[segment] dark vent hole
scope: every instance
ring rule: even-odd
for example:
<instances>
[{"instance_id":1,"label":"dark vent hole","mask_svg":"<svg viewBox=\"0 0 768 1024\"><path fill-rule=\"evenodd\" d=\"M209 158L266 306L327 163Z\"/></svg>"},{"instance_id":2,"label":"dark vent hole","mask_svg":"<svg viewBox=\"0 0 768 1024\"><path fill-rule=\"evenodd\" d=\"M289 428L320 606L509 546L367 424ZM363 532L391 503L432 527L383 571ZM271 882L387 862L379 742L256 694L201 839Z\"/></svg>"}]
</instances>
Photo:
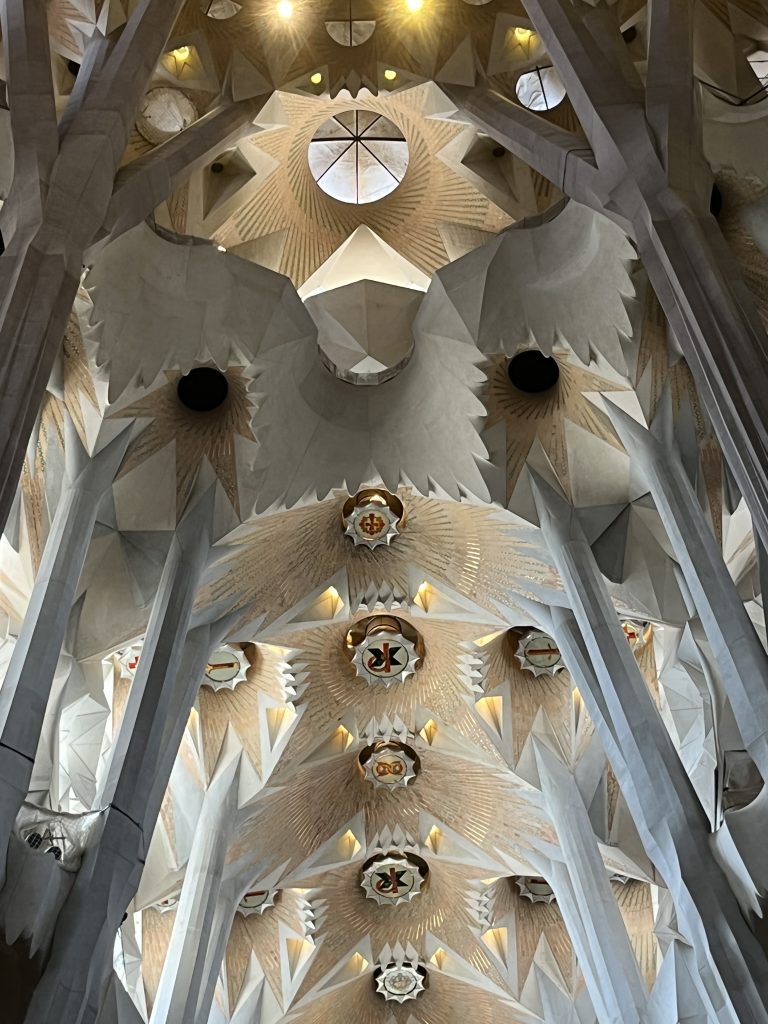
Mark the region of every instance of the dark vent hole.
<instances>
[{"instance_id":1,"label":"dark vent hole","mask_svg":"<svg viewBox=\"0 0 768 1024\"><path fill-rule=\"evenodd\" d=\"M508 365L508 376L513 386L524 393L533 394L542 393L551 389L557 383L560 373L558 363L554 358L546 356L537 350L527 350L519 353L511 359Z\"/></svg>"},{"instance_id":2,"label":"dark vent hole","mask_svg":"<svg viewBox=\"0 0 768 1024\"><path fill-rule=\"evenodd\" d=\"M226 376L218 370L210 367L198 367L181 377L177 386L177 391L180 402L188 409L198 412L209 412L221 406L227 397L228 391L228 382Z\"/></svg>"}]
</instances>

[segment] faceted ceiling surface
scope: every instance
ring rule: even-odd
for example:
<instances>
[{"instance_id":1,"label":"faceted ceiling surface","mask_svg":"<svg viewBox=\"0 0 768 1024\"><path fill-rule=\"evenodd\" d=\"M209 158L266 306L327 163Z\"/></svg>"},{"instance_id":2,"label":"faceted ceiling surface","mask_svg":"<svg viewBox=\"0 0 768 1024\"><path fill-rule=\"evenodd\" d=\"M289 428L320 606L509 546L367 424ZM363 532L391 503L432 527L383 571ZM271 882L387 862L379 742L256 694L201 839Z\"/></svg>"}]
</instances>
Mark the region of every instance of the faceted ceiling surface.
<instances>
[{"instance_id":1,"label":"faceted ceiling surface","mask_svg":"<svg viewBox=\"0 0 768 1024\"><path fill-rule=\"evenodd\" d=\"M165 104L160 89L173 91L202 119L223 95L254 104L244 130L211 159L197 162L150 219L95 253L86 270L21 480L20 499L0 550L0 607L8 627L0 660L9 660L73 469L118 442L125 446L103 498L75 597L20 836L41 835L64 850L56 871L74 871L88 846L153 623L152 609L179 537L206 534L198 575L189 582L190 634L205 629L213 646L193 699L138 887L116 940L114 970L128 998L118 1024L456 1024L603 1024L593 979L609 968L586 960L582 918L603 909L638 991L668 1008L676 1001L698 1023L686 937L553 632L567 596L539 511L547 485L570 507L612 600L634 664L663 719L709 827L720 828L726 810L711 778L735 732L668 532L636 464L637 452L616 427L622 413L677 448L742 600L763 636L759 565L747 512L727 473L704 406L630 240L616 223L574 202L472 125L448 93L484 79L511 96L522 73L551 63L521 4L507 0L381 4L366 0L283 0L283 11L258 0L192 0L183 7L124 157L141 163L181 128L185 104ZM766 130L765 100L748 128L710 95L704 142L724 200L721 229L763 312L768 294L767 160L751 133ZM768 38L768 15L758 0L700 3L700 77L737 89L749 72L740 40ZM119 24L131 7L112 0L54 0L49 13L62 103L85 40L99 23ZM46 950L53 930L46 918L29 925L16 907L5 932ZM646 30L645 4L627 0L611 5L621 25ZM569 98L545 115L552 126L579 129ZM213 373L185 405L178 384L201 367ZM534 369L514 378L514 358L535 352ZM573 842L584 848L586 886L573 866Z\"/></svg>"}]
</instances>

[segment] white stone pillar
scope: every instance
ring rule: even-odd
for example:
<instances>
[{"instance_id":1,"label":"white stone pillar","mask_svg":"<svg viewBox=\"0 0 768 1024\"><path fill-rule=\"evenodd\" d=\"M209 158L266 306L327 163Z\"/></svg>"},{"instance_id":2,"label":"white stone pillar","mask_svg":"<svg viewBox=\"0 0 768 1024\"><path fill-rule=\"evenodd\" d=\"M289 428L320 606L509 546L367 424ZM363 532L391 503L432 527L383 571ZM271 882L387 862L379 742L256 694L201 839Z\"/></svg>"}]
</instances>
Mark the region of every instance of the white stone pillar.
<instances>
[{"instance_id":1,"label":"white stone pillar","mask_svg":"<svg viewBox=\"0 0 768 1024\"><path fill-rule=\"evenodd\" d=\"M68 415L65 421L66 437L67 477L49 533L30 600L0 693L0 885L4 879L6 849L19 809L26 798L54 677L81 572L86 558L99 506L110 487L130 440L131 428L127 428L95 455L89 456L84 450Z\"/></svg>"},{"instance_id":2,"label":"white stone pillar","mask_svg":"<svg viewBox=\"0 0 768 1024\"><path fill-rule=\"evenodd\" d=\"M219 637L207 623L189 631L196 592L207 564L212 537L215 496L214 485L185 514L172 540L148 625L145 642L116 742L103 798L108 804L97 846L86 852L74 885L57 922L50 958L29 1007L26 1024L45 1024L55 1018L59 1024L84 1024L99 1010L110 973L114 938L124 913L136 891L163 796L186 722L213 644Z\"/></svg>"},{"instance_id":3,"label":"white stone pillar","mask_svg":"<svg viewBox=\"0 0 768 1024\"><path fill-rule=\"evenodd\" d=\"M620 912L612 891L607 871L601 857L587 811L573 775L544 745L534 739L534 749L541 790L556 830L565 863L552 863L547 879L553 890L570 937L594 1007L601 1024L645 1024L647 999L644 983Z\"/></svg>"},{"instance_id":4,"label":"white stone pillar","mask_svg":"<svg viewBox=\"0 0 768 1024\"><path fill-rule=\"evenodd\" d=\"M208 1020L208 1013L235 910L235 901L226 884L227 856L237 818L240 769L242 751L233 750L218 767L206 793L186 870L170 943L152 1011L151 1024L199 1024Z\"/></svg>"},{"instance_id":5,"label":"white stone pillar","mask_svg":"<svg viewBox=\"0 0 768 1024\"><path fill-rule=\"evenodd\" d=\"M646 429L611 402L606 400L609 415L623 445L643 472L704 628L742 738L764 781L768 784L768 658L725 564L722 554L678 455L672 446L662 444Z\"/></svg>"},{"instance_id":6,"label":"white stone pillar","mask_svg":"<svg viewBox=\"0 0 768 1024\"><path fill-rule=\"evenodd\" d=\"M541 526L573 612L558 607L552 610L553 631L572 676L581 690L647 852L672 893L681 926L697 953L699 991L713 1020L727 1024L766 1024L768 1020L768 961L744 917L722 870L713 855L711 837L706 818L655 706L624 635L601 574L572 507L546 483L532 474L534 493Z\"/></svg>"}]
</instances>

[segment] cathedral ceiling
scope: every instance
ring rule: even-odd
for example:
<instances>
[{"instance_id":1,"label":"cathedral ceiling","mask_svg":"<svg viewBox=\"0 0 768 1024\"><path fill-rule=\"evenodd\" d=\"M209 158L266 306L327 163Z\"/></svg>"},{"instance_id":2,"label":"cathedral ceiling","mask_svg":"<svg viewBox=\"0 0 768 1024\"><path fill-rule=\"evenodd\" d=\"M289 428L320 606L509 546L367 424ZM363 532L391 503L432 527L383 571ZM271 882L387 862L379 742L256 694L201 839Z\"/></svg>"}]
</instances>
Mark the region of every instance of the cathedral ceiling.
<instances>
[{"instance_id":1,"label":"cathedral ceiling","mask_svg":"<svg viewBox=\"0 0 768 1024\"><path fill-rule=\"evenodd\" d=\"M676 446L747 605L758 612L757 558L747 517L724 468L707 415L629 238L614 222L572 201L473 127L446 93L485 78L511 96L521 75L549 61L517 0L424 0L423 6L296 0L285 18L258 0L188 0L153 82L204 115L222 96L255 103L242 137L192 173L151 219L95 253L85 275L22 477L20 502L0 551L0 606L10 628L0 659L9 657L71 466L125 433L125 454L99 512L57 675L61 715L49 716L34 779L35 799L64 832L99 803L175 530L214 493L211 538L190 621L218 638L187 723L136 897L120 933L123 980L141 1021L163 1024L186 922L224 928L210 1024L451 1024L593 1024L596 1020L563 901L549 884L566 859L542 768L550 756L567 769L644 984L650 990L667 949L679 939L676 919L551 630L550 611L568 604L539 520L532 473L568 499L612 596L631 651L711 821L720 813L710 780L718 755L703 643L690 621L690 598L666 530L610 413L614 404ZM721 228L765 316L768 159L743 126L766 133L765 101L748 113L706 93L704 142L724 200ZM395 163L397 187L368 203L340 201L314 180L310 146L348 139L382 165L380 142L407 143L407 166ZM699 3L701 77L737 89L748 72L735 42L768 20L759 0ZM117 0L53 0L51 14L56 60L76 62L95 23L119 24L126 11ZM125 166L155 152L157 125L185 112L163 93L132 133ZM225 926L202 913L201 834L218 855L221 903L237 910ZM210 407L184 403L183 382L202 368L225 396ZM542 387L516 386L513 363L531 353L556 376ZM348 112L402 134L352 137ZM568 99L545 115L553 125L580 130ZM619 0L622 25L645 25L644 3ZM359 160L337 187L359 185ZM60 67L60 101L73 85Z\"/></svg>"}]
</instances>

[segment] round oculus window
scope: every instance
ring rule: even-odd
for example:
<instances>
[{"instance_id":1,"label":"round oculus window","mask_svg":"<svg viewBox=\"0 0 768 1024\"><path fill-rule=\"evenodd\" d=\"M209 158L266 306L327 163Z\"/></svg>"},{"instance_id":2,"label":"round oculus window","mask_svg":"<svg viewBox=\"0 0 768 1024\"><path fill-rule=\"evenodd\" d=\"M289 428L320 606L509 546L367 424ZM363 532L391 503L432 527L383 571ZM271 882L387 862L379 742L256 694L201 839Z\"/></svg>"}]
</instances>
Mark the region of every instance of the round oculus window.
<instances>
[{"instance_id":1,"label":"round oculus window","mask_svg":"<svg viewBox=\"0 0 768 1024\"><path fill-rule=\"evenodd\" d=\"M362 205L380 200L395 190L403 180L409 161L408 145L401 131L391 120L373 111L362 109L352 109L340 113L329 119L320 126L309 143L308 158L310 170L319 187L329 196L342 202Z\"/></svg>"}]
</instances>

